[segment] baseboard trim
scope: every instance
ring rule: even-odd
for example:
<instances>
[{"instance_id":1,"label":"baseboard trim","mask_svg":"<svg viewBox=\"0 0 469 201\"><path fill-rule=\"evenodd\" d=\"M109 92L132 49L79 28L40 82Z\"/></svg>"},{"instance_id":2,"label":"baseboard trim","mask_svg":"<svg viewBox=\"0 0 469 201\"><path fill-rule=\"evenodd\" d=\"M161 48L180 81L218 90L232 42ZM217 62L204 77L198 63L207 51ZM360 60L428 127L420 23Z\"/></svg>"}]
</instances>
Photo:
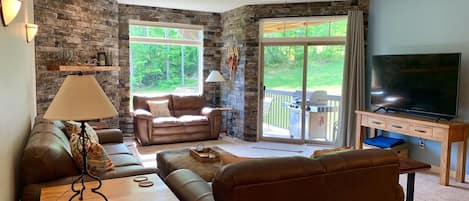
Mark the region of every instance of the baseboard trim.
<instances>
[{"instance_id":1,"label":"baseboard trim","mask_svg":"<svg viewBox=\"0 0 469 201\"><path fill-rule=\"evenodd\" d=\"M440 169L442 169L438 166L436 166L432 165L430 171L433 173L439 174L440 173ZM450 173L450 178L455 178L456 176L456 172L455 170L451 170ZM466 174L465 176L465 180L466 182L469 181L469 174Z\"/></svg>"}]
</instances>

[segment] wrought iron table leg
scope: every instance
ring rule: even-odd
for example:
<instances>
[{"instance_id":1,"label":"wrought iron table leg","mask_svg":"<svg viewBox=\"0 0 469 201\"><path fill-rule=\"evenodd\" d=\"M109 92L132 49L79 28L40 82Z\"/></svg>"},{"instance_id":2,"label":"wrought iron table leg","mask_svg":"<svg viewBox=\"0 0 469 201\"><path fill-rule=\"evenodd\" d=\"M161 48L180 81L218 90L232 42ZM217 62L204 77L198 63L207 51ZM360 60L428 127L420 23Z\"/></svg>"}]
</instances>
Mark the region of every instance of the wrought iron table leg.
<instances>
[{"instance_id":1,"label":"wrought iron table leg","mask_svg":"<svg viewBox=\"0 0 469 201\"><path fill-rule=\"evenodd\" d=\"M415 172L410 172L412 173L408 173L407 186L406 197L406 201L413 201L414 199L414 192L415 176Z\"/></svg>"}]
</instances>

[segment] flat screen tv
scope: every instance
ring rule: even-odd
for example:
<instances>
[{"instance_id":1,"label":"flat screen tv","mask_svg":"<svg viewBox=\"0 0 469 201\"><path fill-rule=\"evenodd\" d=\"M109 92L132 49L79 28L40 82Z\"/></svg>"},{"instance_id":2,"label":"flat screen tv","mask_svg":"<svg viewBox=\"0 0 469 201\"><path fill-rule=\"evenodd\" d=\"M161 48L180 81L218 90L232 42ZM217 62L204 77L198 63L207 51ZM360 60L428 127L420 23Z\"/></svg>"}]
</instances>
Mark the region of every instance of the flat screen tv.
<instances>
[{"instance_id":1,"label":"flat screen tv","mask_svg":"<svg viewBox=\"0 0 469 201\"><path fill-rule=\"evenodd\" d=\"M398 111L450 119L457 116L458 99L459 77L461 58L461 53L450 53L446 54L427 54L405 55L377 55L372 57L371 72L371 102L374 106L388 110Z\"/></svg>"}]
</instances>

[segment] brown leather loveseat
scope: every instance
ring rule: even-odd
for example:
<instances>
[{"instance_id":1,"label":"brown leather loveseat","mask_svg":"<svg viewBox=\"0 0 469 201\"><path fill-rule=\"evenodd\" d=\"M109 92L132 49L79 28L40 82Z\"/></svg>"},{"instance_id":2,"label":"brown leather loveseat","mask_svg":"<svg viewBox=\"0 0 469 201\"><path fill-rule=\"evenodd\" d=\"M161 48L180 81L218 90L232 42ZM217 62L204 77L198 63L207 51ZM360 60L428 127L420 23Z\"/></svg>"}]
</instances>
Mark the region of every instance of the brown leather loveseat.
<instances>
[{"instance_id":1,"label":"brown leather loveseat","mask_svg":"<svg viewBox=\"0 0 469 201\"><path fill-rule=\"evenodd\" d=\"M26 201L40 201L41 188L45 187L70 184L80 175L80 171L73 160L70 147L69 140L63 131L64 125L61 121L50 121L40 118L36 118L35 124L28 138L21 162L21 176L23 180L23 191L21 200ZM102 179L107 179L155 173L157 172L157 168L146 168L133 156L131 152L123 142L123 137L120 129L105 129L96 131L98 135L100 143L104 148L114 164L114 170L106 172L98 176Z\"/></svg>"},{"instance_id":2,"label":"brown leather loveseat","mask_svg":"<svg viewBox=\"0 0 469 201\"><path fill-rule=\"evenodd\" d=\"M134 120L134 132L139 142L143 145L160 144L211 139L218 139L221 125L221 112L215 109L205 107L205 98L202 96L187 96L168 95L164 96L152 97L133 96ZM148 101L167 101L171 117L153 117L148 105Z\"/></svg>"},{"instance_id":3,"label":"brown leather loveseat","mask_svg":"<svg viewBox=\"0 0 469 201\"><path fill-rule=\"evenodd\" d=\"M306 201L404 201L403 190L399 183L399 162L397 156L392 151L380 150L360 150L325 156L319 159L312 159L301 157L292 157L248 160L223 166L217 173L211 186L192 171L185 169L176 170L167 176L165 181L181 201Z\"/></svg>"}]
</instances>

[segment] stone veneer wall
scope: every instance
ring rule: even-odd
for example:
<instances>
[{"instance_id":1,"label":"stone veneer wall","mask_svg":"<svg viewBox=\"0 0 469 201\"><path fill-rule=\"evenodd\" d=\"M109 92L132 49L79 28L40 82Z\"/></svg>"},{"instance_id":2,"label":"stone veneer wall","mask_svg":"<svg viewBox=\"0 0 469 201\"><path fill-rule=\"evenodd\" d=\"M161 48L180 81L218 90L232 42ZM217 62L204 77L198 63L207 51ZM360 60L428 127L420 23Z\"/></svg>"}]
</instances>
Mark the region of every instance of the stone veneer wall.
<instances>
[{"instance_id":1,"label":"stone veneer wall","mask_svg":"<svg viewBox=\"0 0 469 201\"><path fill-rule=\"evenodd\" d=\"M63 49L60 47L68 48L73 50L73 57L69 64L74 65L80 63L84 63L97 53L100 48L104 48L111 51L113 55L113 64L118 66L118 4L116 0L100 0L96 1L80 0L58 0L54 1L48 0L35 0L34 5L35 23L39 25L39 31L36 37L36 62L37 108L39 116L43 115L63 82L67 75L77 73L51 71L47 71L47 66L62 64L57 62L57 54ZM118 72L102 72L96 74L96 78L116 108L119 108ZM108 121L112 127L118 127L118 117Z\"/></svg>"},{"instance_id":2,"label":"stone veneer wall","mask_svg":"<svg viewBox=\"0 0 469 201\"><path fill-rule=\"evenodd\" d=\"M35 0L34 4L35 10L35 23L41 26L36 37L37 97L38 115L43 115L66 76L73 73L47 71L47 65L57 65L56 55L63 47L73 49L74 55L71 64L83 63L96 53L98 49L103 47L112 51L113 55L113 64L121 66L121 72L105 72L97 73L97 79L119 112L119 118L114 118L110 122L113 127L120 127L126 133L133 133L132 117L129 109L130 101L130 86L128 19L204 25L204 78L213 69L220 69L227 79L229 73L227 69L227 47L235 46L240 48L240 63L233 80L228 80L222 87L221 97L223 105L234 107L233 118L230 119L231 131L236 136L243 139L253 141L257 140L257 118L258 98L259 20L263 18L320 16L329 15L346 15L349 9L363 9L367 20L369 0L357 0L342 2L324 2L293 4L261 5L245 6L221 14L161 8L126 5L118 5L117 0L99 0L95 1L79 0ZM207 100L212 100L212 85L204 85L204 90Z\"/></svg>"},{"instance_id":3,"label":"stone veneer wall","mask_svg":"<svg viewBox=\"0 0 469 201\"><path fill-rule=\"evenodd\" d=\"M261 5L245 6L223 13L221 22L223 26L223 39L224 45L222 49L223 55L221 65L221 69L224 74L228 74L227 65L225 61L227 57L227 47L235 46L240 48L240 63L234 79L226 82L222 88L222 100L223 104L234 108L233 117L230 121L232 126L231 131L236 137L251 141L257 141L257 125L258 91L259 73L259 19L265 18L298 17L340 15L347 15L348 11L352 9L358 9L363 10L367 20L369 0L353 0L355 1L335 2L322 2L291 4ZM365 24L365 30L368 26L366 20Z\"/></svg>"},{"instance_id":4,"label":"stone veneer wall","mask_svg":"<svg viewBox=\"0 0 469 201\"><path fill-rule=\"evenodd\" d=\"M128 5L119 5L119 61L121 68L119 80L119 86L120 106L119 110L120 120L120 127L126 133L133 133L133 119L130 112L130 89L129 44L129 19L136 20L162 22L198 25L202 25L204 28L203 78L207 77L211 70L220 68L219 66L221 58L221 54L220 49L222 45L221 37L222 31L220 14L214 13L183 10L151 7ZM208 84L204 84L204 92L207 102L211 102L213 95L213 85Z\"/></svg>"}]
</instances>

